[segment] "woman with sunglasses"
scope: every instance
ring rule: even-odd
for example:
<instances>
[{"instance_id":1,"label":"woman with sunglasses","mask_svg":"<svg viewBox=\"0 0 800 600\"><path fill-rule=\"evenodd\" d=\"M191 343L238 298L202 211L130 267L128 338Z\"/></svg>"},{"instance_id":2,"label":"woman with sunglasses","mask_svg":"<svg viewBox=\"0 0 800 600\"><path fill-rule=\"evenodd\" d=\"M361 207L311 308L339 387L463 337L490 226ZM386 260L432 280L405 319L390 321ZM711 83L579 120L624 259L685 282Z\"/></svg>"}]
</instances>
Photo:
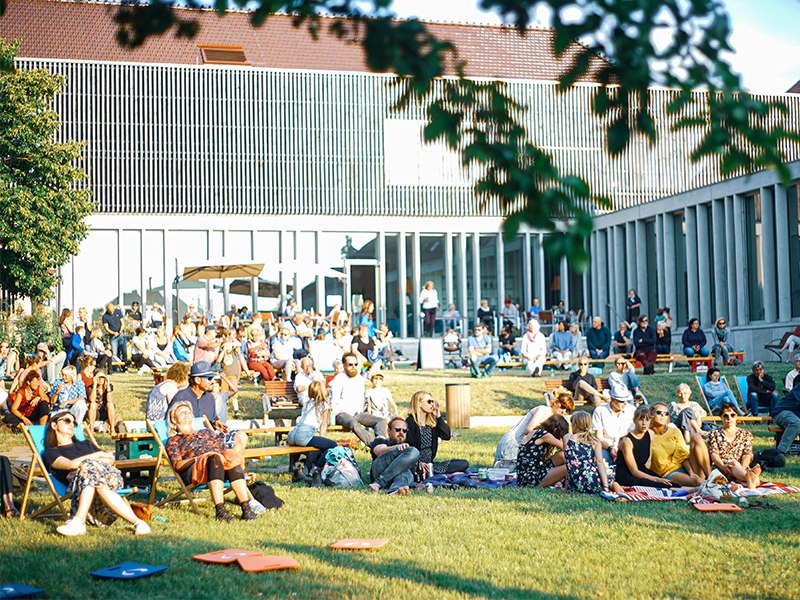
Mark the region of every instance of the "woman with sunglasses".
<instances>
[{"instance_id":1,"label":"woman with sunglasses","mask_svg":"<svg viewBox=\"0 0 800 600\"><path fill-rule=\"evenodd\" d=\"M56 530L64 536L78 536L86 533L86 523L109 525L119 516L132 524L136 535L150 534L150 527L136 516L128 503L115 492L124 486L121 472L115 468L113 454L103 451L88 440L79 441L75 436L76 420L71 412L65 410L52 413L48 422L45 443L44 462L47 469L56 479L67 486L71 494L70 519Z\"/></svg>"},{"instance_id":2,"label":"woman with sunglasses","mask_svg":"<svg viewBox=\"0 0 800 600\"><path fill-rule=\"evenodd\" d=\"M408 427L407 439L408 443L419 451L419 465L418 470L423 474L423 478L436 474L455 473L465 471L469 466L469 461L461 459L452 459L435 463L439 440L451 440L451 434L450 427L442 416L438 404L429 392L419 391L413 394L410 404L410 413L406 420ZM432 473L429 466L432 465Z\"/></svg>"},{"instance_id":3,"label":"woman with sunglasses","mask_svg":"<svg viewBox=\"0 0 800 600\"><path fill-rule=\"evenodd\" d=\"M315 379L308 385L307 394L299 394L298 398L305 396L301 414L295 426L288 434L288 440L291 445L298 446L310 446L316 448L320 451L310 454L307 460L310 466L309 477L303 472L303 464L298 461L292 470L293 476L291 481L309 483L316 487L322 487L321 473L326 461L327 450L335 448L338 444L325 436L329 421L330 409L327 391L323 382ZM305 357L303 361L311 360Z\"/></svg>"},{"instance_id":4,"label":"woman with sunglasses","mask_svg":"<svg viewBox=\"0 0 800 600\"><path fill-rule=\"evenodd\" d=\"M700 486L708 474L707 465L703 464L697 455L690 453L690 448L686 443L680 430L675 427L668 427L671 420L668 408L665 403L659 402L650 407L651 420L650 429L653 433L651 449L651 468L657 476L668 480L678 486Z\"/></svg>"},{"instance_id":5,"label":"woman with sunglasses","mask_svg":"<svg viewBox=\"0 0 800 600\"><path fill-rule=\"evenodd\" d=\"M746 485L750 489L755 489L760 483L761 465L750 466L754 457L752 444L753 436L751 432L739 428L737 424L737 414L736 407L726 401L721 408L722 427L714 430L709 437L708 446L713 466L721 472L731 481Z\"/></svg>"},{"instance_id":6,"label":"woman with sunglasses","mask_svg":"<svg viewBox=\"0 0 800 600\"><path fill-rule=\"evenodd\" d=\"M580 357L578 364L578 370L571 372L568 381L567 388L572 392L576 402L589 404L590 403L597 407L609 399L597 390L597 384L593 375L588 372L589 366L589 359L586 357Z\"/></svg>"},{"instance_id":7,"label":"woman with sunglasses","mask_svg":"<svg viewBox=\"0 0 800 600\"><path fill-rule=\"evenodd\" d=\"M713 366L716 367L721 356L723 366L728 364L730 360L729 355L734 349L731 343L731 334L727 327L727 320L723 317L718 317L715 323L714 329L712 331L712 336L714 343L710 351L714 355Z\"/></svg>"}]
</instances>

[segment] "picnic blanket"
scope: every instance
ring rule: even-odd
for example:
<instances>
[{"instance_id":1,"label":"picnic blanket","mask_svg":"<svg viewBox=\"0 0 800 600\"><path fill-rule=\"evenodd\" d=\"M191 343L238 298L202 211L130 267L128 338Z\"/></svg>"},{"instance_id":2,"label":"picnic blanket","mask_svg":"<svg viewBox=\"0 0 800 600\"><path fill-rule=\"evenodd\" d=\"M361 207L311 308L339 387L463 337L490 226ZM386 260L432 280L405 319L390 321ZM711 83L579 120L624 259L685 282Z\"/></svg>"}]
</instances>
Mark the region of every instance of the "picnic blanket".
<instances>
[{"instance_id":1,"label":"picnic blanket","mask_svg":"<svg viewBox=\"0 0 800 600\"><path fill-rule=\"evenodd\" d=\"M478 479L478 470L474 469L470 469L465 472L450 474L443 474L435 475L426 479L422 482L415 485L416 488L422 488L429 484L436 488L445 488L454 489L459 487L496 489L503 487L516 485L516 480L513 479L500 481L496 481L485 479Z\"/></svg>"},{"instance_id":2,"label":"picnic blanket","mask_svg":"<svg viewBox=\"0 0 800 600\"><path fill-rule=\"evenodd\" d=\"M623 489L625 493L601 492L600 496L608 501L621 502L660 501L682 500L692 502L715 502L712 500L690 496L686 491L637 486ZM777 482L764 482L754 490L742 486L734 493L738 497L753 497L800 492L800 488Z\"/></svg>"}]
</instances>

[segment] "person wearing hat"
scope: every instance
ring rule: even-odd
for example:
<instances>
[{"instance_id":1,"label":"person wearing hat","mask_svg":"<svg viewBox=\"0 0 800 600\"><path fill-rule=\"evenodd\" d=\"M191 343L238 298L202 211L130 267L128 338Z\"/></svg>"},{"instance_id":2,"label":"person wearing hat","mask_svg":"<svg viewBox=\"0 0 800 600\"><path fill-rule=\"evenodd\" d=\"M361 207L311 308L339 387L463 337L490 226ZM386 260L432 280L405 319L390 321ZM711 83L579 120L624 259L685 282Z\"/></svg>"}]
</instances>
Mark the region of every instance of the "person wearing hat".
<instances>
[{"instance_id":1,"label":"person wearing hat","mask_svg":"<svg viewBox=\"0 0 800 600\"><path fill-rule=\"evenodd\" d=\"M228 433L228 428L220 419L216 410L216 402L211 390L213 380L219 378L219 374L215 373L207 361L199 361L192 365L189 375L189 386L175 393L169 405L169 411L179 402L187 402L192 408L195 417L207 417L217 431Z\"/></svg>"},{"instance_id":2,"label":"person wearing hat","mask_svg":"<svg viewBox=\"0 0 800 600\"><path fill-rule=\"evenodd\" d=\"M210 324L205 327L204 332L198 336L195 345L193 357L193 363L204 362L212 365L216 360L220 345L220 340L216 339L216 330L214 326Z\"/></svg>"},{"instance_id":3,"label":"person wearing hat","mask_svg":"<svg viewBox=\"0 0 800 600\"><path fill-rule=\"evenodd\" d=\"M387 420L398 414L398 410L392 396L391 391L383 386L384 378L383 374L379 372L373 374L370 378L372 388L366 391L367 412L373 415Z\"/></svg>"}]
</instances>

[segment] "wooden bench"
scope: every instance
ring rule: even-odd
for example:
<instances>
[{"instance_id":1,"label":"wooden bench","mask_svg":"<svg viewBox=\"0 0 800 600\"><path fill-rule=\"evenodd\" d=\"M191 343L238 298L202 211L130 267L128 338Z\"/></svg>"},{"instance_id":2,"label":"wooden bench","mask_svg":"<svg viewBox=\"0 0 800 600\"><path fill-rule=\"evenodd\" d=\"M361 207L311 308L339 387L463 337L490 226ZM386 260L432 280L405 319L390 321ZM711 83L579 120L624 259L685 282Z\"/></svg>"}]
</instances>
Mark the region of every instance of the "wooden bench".
<instances>
[{"instance_id":1,"label":"wooden bench","mask_svg":"<svg viewBox=\"0 0 800 600\"><path fill-rule=\"evenodd\" d=\"M771 425L768 427L768 431L774 434L774 439L776 447L780 442L784 432L783 428L777 425ZM798 436L790 445L789 449L786 454L800 454L800 436Z\"/></svg>"},{"instance_id":2,"label":"wooden bench","mask_svg":"<svg viewBox=\"0 0 800 600\"><path fill-rule=\"evenodd\" d=\"M269 428L269 432L274 433L276 446L280 444L284 437L294 428L290 427L273 427ZM351 431L350 429L341 425L329 425L326 431L331 432L347 432Z\"/></svg>"},{"instance_id":3,"label":"wooden bench","mask_svg":"<svg viewBox=\"0 0 800 600\"><path fill-rule=\"evenodd\" d=\"M286 398L287 404L299 409L298 396L292 381L277 380L265 381L264 384L264 389L270 400L273 406L275 406L274 399L281 398Z\"/></svg>"},{"instance_id":4,"label":"wooden bench","mask_svg":"<svg viewBox=\"0 0 800 600\"><path fill-rule=\"evenodd\" d=\"M544 380L546 388L545 396L552 398L555 391L560 387L567 388L569 381L568 379L545 378ZM610 388L608 381L608 378L595 378L597 385L597 390L601 392Z\"/></svg>"}]
</instances>

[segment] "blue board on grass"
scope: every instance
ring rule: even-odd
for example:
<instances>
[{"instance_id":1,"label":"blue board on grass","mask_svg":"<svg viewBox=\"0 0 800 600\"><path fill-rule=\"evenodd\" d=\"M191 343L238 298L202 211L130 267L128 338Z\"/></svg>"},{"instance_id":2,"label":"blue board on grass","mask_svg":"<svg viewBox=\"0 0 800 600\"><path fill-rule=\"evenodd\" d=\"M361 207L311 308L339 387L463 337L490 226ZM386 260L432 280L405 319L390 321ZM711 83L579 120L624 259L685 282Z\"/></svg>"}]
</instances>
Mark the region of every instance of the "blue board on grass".
<instances>
[{"instance_id":1,"label":"blue board on grass","mask_svg":"<svg viewBox=\"0 0 800 600\"><path fill-rule=\"evenodd\" d=\"M166 571L167 567L148 565L130 562L126 562L118 565L91 572L92 576L105 579L112 579L129 580L152 576Z\"/></svg>"},{"instance_id":2,"label":"blue board on grass","mask_svg":"<svg viewBox=\"0 0 800 600\"><path fill-rule=\"evenodd\" d=\"M43 593L44 590L17 583L10 583L6 584L0 584L0 599L22 598L34 596Z\"/></svg>"}]
</instances>

